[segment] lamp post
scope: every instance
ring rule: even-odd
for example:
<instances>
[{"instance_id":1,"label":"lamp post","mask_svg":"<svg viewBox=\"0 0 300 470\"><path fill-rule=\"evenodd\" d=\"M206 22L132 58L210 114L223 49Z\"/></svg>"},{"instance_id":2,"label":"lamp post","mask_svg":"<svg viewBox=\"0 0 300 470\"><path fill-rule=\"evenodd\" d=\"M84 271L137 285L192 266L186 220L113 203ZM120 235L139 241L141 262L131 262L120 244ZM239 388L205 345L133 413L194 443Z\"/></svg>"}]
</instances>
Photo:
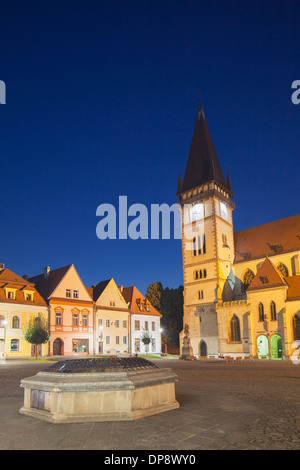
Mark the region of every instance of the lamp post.
<instances>
[{"instance_id":1,"label":"lamp post","mask_svg":"<svg viewBox=\"0 0 300 470\"><path fill-rule=\"evenodd\" d=\"M3 359L5 362L6 356L6 326L8 322L6 321L8 320L3 320L2 324L4 329L4 346Z\"/></svg>"}]
</instances>

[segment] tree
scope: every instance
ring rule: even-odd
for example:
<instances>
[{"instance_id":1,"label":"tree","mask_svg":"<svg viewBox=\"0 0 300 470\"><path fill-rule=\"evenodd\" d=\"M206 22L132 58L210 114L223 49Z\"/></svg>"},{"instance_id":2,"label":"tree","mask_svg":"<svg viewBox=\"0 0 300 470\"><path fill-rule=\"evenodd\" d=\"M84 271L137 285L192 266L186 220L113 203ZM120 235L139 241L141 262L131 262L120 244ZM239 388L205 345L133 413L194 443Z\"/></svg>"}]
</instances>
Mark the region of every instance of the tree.
<instances>
[{"instance_id":1,"label":"tree","mask_svg":"<svg viewBox=\"0 0 300 470\"><path fill-rule=\"evenodd\" d=\"M24 337L27 342L31 344L35 344L36 346L46 343L48 341L49 335L48 326L45 320L40 316L39 316L34 319L29 320L26 330L24 333ZM36 359L37 357L37 347L36 348Z\"/></svg>"},{"instance_id":2,"label":"tree","mask_svg":"<svg viewBox=\"0 0 300 470\"><path fill-rule=\"evenodd\" d=\"M146 297L154 308L160 313L161 313L161 298L162 300L163 287L161 282L156 282L150 284L147 290Z\"/></svg>"},{"instance_id":3,"label":"tree","mask_svg":"<svg viewBox=\"0 0 300 470\"><path fill-rule=\"evenodd\" d=\"M152 337L148 331L147 330L143 330L143 335L141 336L141 340L145 346L146 352L147 353L148 351L148 347L146 347L150 344Z\"/></svg>"},{"instance_id":4,"label":"tree","mask_svg":"<svg viewBox=\"0 0 300 470\"><path fill-rule=\"evenodd\" d=\"M163 339L170 345L178 347L179 345L179 334L183 327L183 286L179 286L177 289L163 288L162 282L156 282L150 284L147 290L146 297L152 305L158 312L162 314L161 325L163 329Z\"/></svg>"}]
</instances>

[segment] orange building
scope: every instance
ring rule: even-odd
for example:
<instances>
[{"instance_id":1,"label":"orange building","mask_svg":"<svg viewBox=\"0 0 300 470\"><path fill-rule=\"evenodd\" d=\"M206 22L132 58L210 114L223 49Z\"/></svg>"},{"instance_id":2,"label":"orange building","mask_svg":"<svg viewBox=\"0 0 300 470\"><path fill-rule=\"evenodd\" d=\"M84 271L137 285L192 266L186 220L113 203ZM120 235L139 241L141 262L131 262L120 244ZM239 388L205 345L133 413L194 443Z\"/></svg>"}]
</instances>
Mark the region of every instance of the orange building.
<instances>
[{"instance_id":1,"label":"orange building","mask_svg":"<svg viewBox=\"0 0 300 470\"><path fill-rule=\"evenodd\" d=\"M73 264L50 271L50 267L44 268L44 273L31 278L30 281L34 283L37 290L50 307L50 355L82 355L93 354L94 350L93 320L93 308L94 302L88 291L82 282Z\"/></svg>"}]
</instances>

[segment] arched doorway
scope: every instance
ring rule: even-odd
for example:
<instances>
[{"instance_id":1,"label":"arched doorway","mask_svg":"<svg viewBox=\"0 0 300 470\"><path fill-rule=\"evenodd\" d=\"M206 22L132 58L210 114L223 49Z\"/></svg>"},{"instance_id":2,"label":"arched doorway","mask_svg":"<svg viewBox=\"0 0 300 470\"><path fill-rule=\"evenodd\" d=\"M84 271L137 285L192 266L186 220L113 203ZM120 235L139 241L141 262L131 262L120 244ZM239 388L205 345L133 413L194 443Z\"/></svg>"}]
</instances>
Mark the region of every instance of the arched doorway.
<instances>
[{"instance_id":1,"label":"arched doorway","mask_svg":"<svg viewBox=\"0 0 300 470\"><path fill-rule=\"evenodd\" d=\"M207 356L207 346L206 342L202 340L200 343L200 357L204 357Z\"/></svg>"},{"instance_id":2,"label":"arched doorway","mask_svg":"<svg viewBox=\"0 0 300 470\"><path fill-rule=\"evenodd\" d=\"M54 356L59 355L63 355L63 342L60 338L56 338L53 343L53 354Z\"/></svg>"},{"instance_id":3,"label":"arched doorway","mask_svg":"<svg viewBox=\"0 0 300 470\"><path fill-rule=\"evenodd\" d=\"M257 339L257 345L258 357L259 359L264 358L268 358L269 353L269 349L268 338L264 335L260 335Z\"/></svg>"},{"instance_id":4,"label":"arched doorway","mask_svg":"<svg viewBox=\"0 0 300 470\"><path fill-rule=\"evenodd\" d=\"M281 336L280 336L276 334L271 337L271 349L272 359L282 359L283 357L283 342Z\"/></svg>"}]
</instances>

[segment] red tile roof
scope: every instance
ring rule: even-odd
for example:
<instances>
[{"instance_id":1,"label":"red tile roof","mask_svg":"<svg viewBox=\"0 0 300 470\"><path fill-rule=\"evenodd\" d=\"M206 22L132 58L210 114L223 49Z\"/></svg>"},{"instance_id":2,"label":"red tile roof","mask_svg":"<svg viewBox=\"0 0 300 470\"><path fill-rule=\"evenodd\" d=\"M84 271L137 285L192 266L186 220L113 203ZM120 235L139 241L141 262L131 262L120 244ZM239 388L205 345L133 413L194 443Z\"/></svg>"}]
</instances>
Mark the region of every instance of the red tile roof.
<instances>
[{"instance_id":1,"label":"red tile roof","mask_svg":"<svg viewBox=\"0 0 300 470\"><path fill-rule=\"evenodd\" d=\"M273 287L282 286L286 287L287 284L281 274L276 268L269 258L266 258L259 269L257 273L254 277L246 292L259 289L264 289Z\"/></svg>"},{"instance_id":2,"label":"red tile roof","mask_svg":"<svg viewBox=\"0 0 300 470\"><path fill-rule=\"evenodd\" d=\"M286 252L300 250L300 214L297 215L240 231L234 233L235 253L234 263L245 261L252 259L260 258Z\"/></svg>"},{"instance_id":3,"label":"red tile roof","mask_svg":"<svg viewBox=\"0 0 300 470\"><path fill-rule=\"evenodd\" d=\"M132 287L127 287L123 289L122 294L124 298L127 303L129 302L129 306L132 314L150 315L163 317L140 292L135 286L130 286ZM139 305L143 305L143 310L140 309ZM146 309L146 304L150 310L148 312Z\"/></svg>"}]
</instances>

